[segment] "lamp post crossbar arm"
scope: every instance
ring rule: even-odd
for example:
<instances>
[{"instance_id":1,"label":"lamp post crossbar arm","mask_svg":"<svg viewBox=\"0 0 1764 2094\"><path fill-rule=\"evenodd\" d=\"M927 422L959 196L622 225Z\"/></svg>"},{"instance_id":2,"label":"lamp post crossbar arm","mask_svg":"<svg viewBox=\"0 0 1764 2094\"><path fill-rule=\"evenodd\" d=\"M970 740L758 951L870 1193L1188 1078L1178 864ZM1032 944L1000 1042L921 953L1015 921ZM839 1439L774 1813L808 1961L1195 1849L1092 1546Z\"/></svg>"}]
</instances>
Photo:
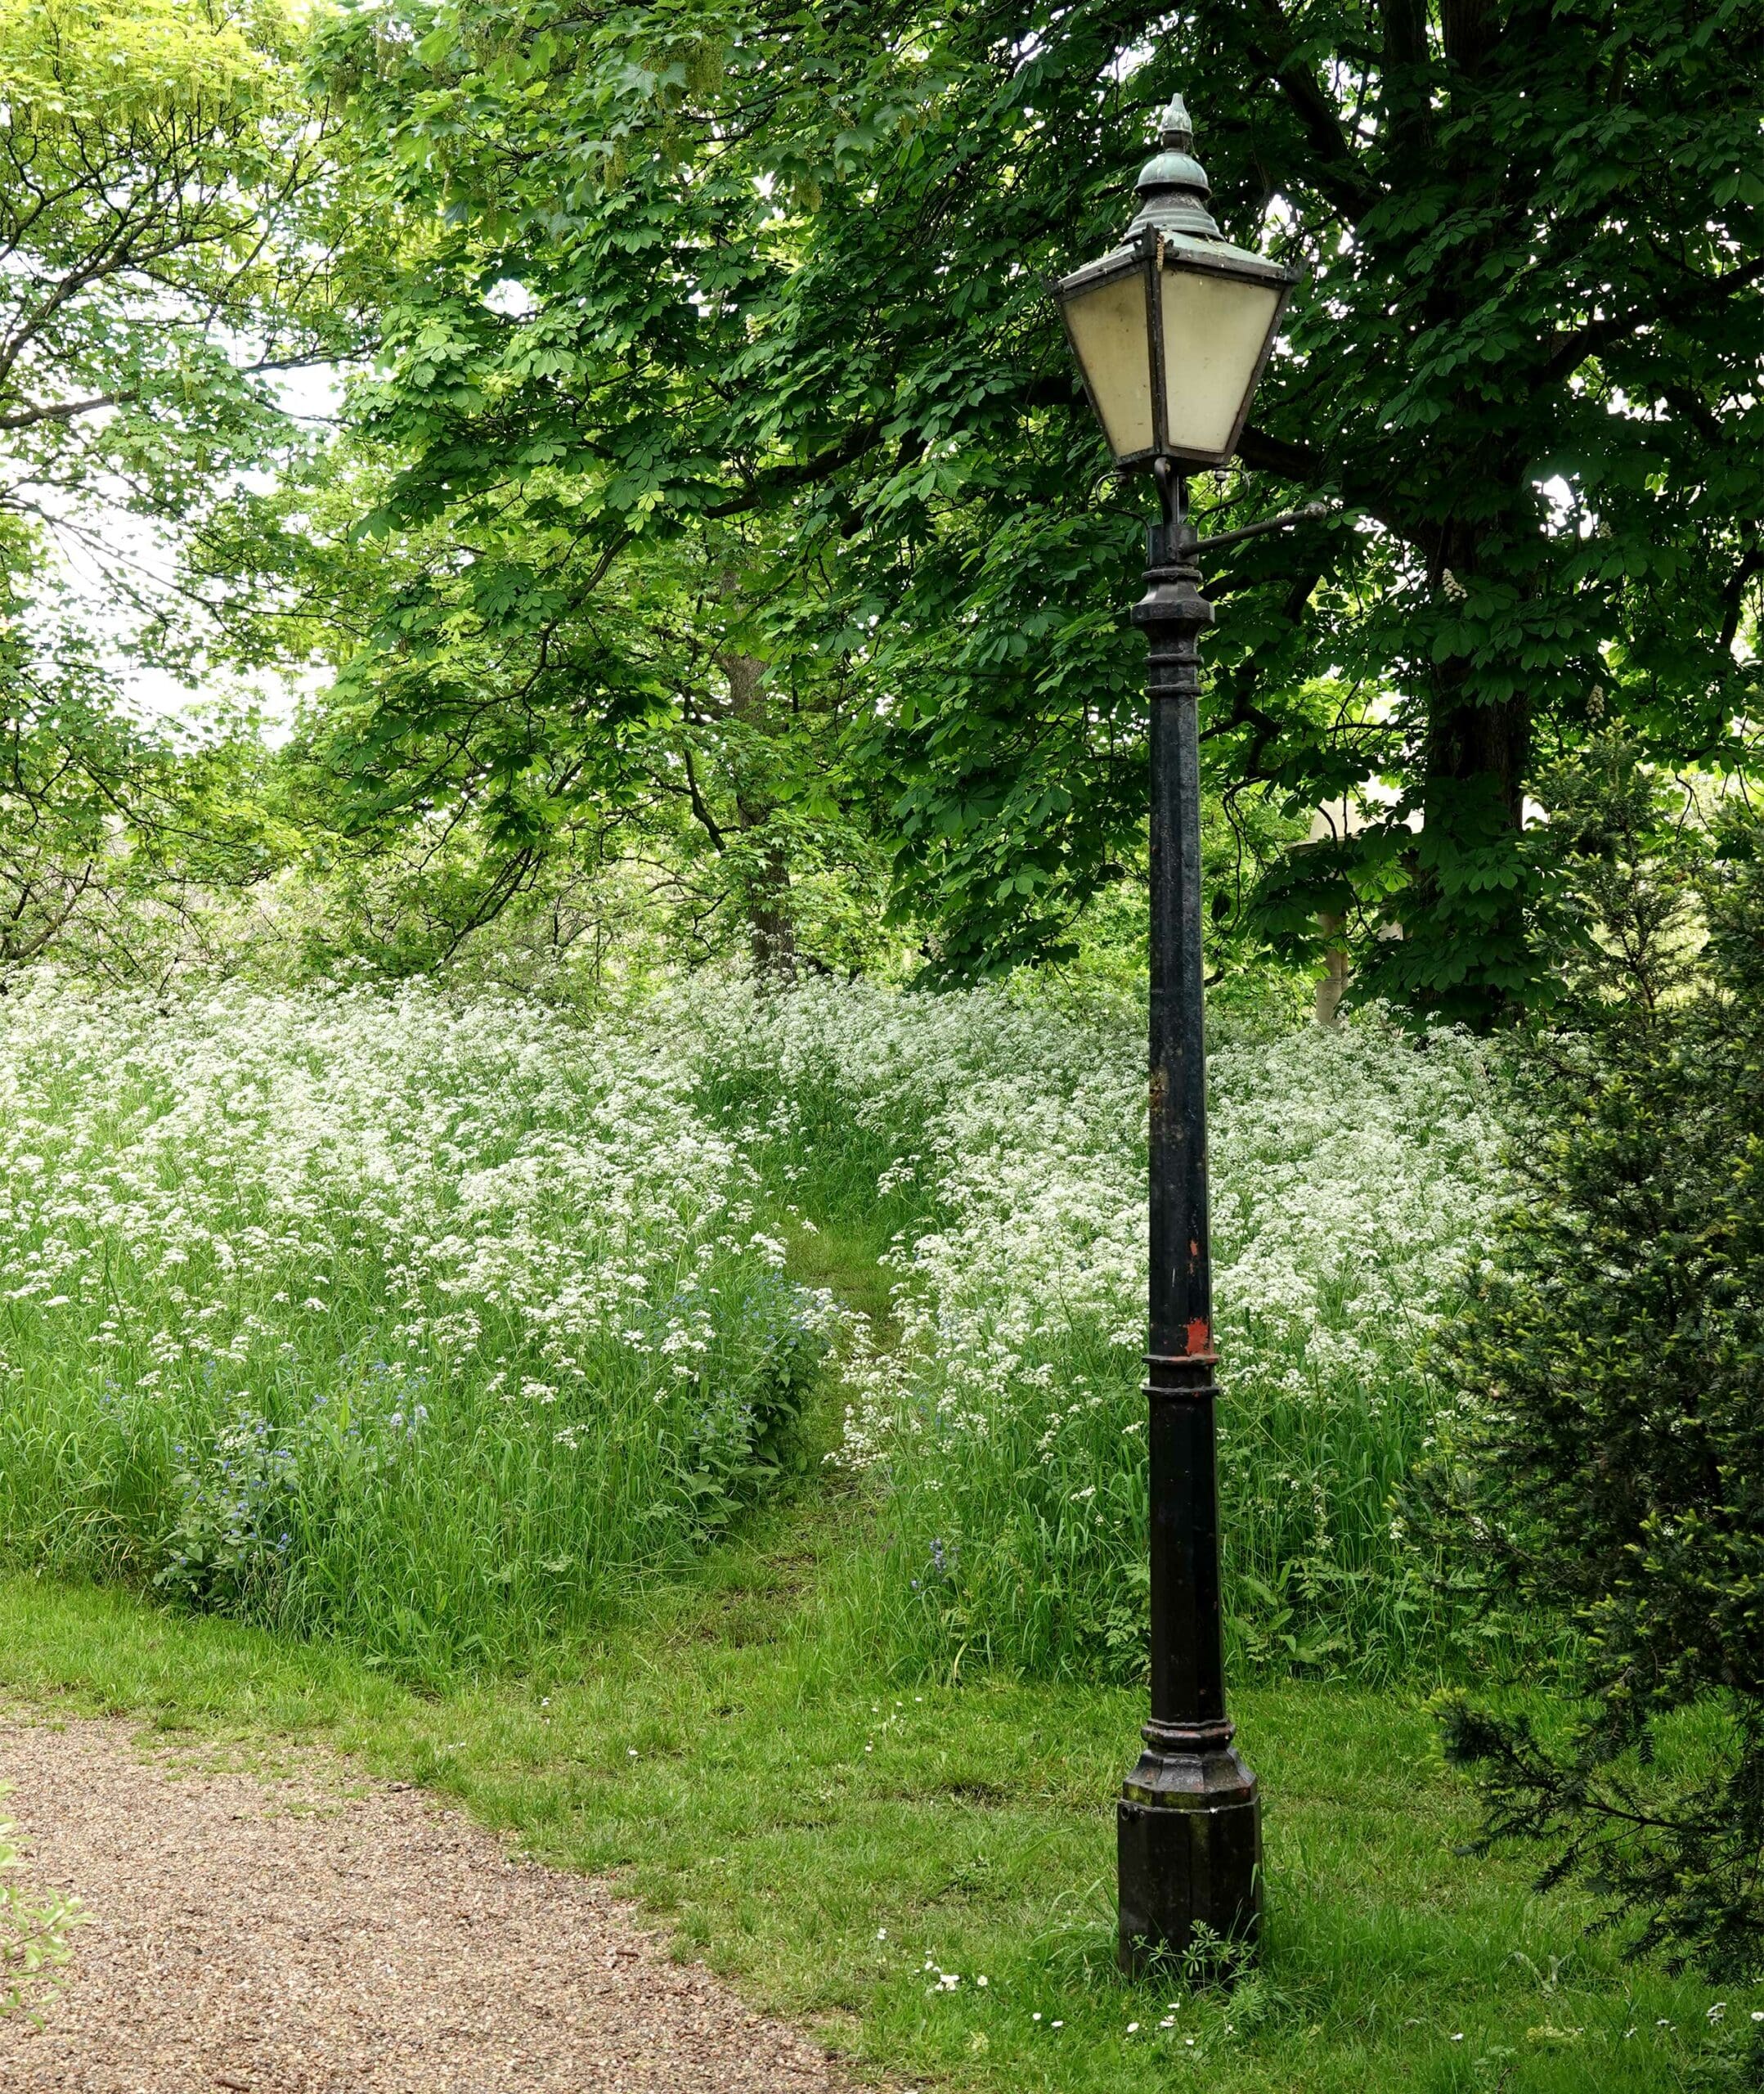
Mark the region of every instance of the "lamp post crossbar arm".
<instances>
[{"instance_id":1,"label":"lamp post crossbar arm","mask_svg":"<svg viewBox=\"0 0 1764 2094\"><path fill-rule=\"evenodd\" d=\"M1281 513L1270 519L1207 537L1199 541L1201 550L1210 553L1303 522L1320 519L1337 512L1325 502L1315 502Z\"/></svg>"}]
</instances>

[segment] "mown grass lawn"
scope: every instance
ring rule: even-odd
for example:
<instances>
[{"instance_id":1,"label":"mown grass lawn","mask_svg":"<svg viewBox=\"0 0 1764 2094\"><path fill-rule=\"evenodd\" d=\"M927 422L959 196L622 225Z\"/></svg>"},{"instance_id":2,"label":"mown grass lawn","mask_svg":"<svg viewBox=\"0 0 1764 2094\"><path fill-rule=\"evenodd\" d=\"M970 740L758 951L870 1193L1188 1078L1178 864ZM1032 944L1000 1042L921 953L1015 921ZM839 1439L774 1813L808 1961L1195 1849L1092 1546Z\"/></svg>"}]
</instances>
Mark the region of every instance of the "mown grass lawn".
<instances>
[{"instance_id":1,"label":"mown grass lawn","mask_svg":"<svg viewBox=\"0 0 1764 2094\"><path fill-rule=\"evenodd\" d=\"M818 2025L834 2046L902 2083L1082 2094L1196 2085L1254 2094L1502 2089L1508 2094L1653 2094L1700 2085L1747 2029L1755 2000L1625 1966L1609 1943L1587 1941L1572 1900L1531 1895L1522 1871L1455 1854L1472 1820L1463 1786L1442 1764L1419 1697L1296 1683L1246 1691L1237 1702L1243 1739L1267 1788L1269 1934L1265 1971L1230 1996L1123 1982L1112 1966L1112 1797L1140 1712L1136 1694L995 1683L903 1687L855 1674L824 1630L816 1573L841 1544L837 1508L804 1519L776 1515L551 1675L424 1696L326 1649L156 1609L123 1593L15 1577L0 1583L0 1684L18 1696L132 1712L192 1741L312 1739L352 1754L374 1774L424 1782L562 1867L613 1872L674 1928L679 1952L729 1975L753 2001Z\"/></svg>"}]
</instances>

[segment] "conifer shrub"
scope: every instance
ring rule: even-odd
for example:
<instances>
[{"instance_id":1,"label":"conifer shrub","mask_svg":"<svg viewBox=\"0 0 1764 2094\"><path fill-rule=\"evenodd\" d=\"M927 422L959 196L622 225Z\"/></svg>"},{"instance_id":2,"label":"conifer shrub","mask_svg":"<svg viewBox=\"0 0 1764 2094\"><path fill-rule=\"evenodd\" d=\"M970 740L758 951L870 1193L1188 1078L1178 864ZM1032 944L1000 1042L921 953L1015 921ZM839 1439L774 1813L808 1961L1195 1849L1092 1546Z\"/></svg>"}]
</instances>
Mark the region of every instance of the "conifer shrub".
<instances>
[{"instance_id":1,"label":"conifer shrub","mask_svg":"<svg viewBox=\"0 0 1764 2094\"><path fill-rule=\"evenodd\" d=\"M1622 748L1606 748L1591 773L1560 783L1552 831L1578 869L1580 919L1562 1022L1530 1061L1525 1123L1513 1158L1519 1181L1462 1311L1445 1327L1434 1362L1458 1393L1428 1494L1487 1618L1511 1609L1564 1624L1564 1661L1579 1696L1573 1720L1541 1737L1523 1715L1461 1697L1448 1705L1448 1749L1474 1771L1487 1807L1481 1845L1534 1841L1546 1852L1546 1883L1578 1876L1603 1895L1608 1922L1628 1925L1635 1945L1735 1979L1764 1973L1764 835L1753 819L1699 829Z\"/></svg>"}]
</instances>

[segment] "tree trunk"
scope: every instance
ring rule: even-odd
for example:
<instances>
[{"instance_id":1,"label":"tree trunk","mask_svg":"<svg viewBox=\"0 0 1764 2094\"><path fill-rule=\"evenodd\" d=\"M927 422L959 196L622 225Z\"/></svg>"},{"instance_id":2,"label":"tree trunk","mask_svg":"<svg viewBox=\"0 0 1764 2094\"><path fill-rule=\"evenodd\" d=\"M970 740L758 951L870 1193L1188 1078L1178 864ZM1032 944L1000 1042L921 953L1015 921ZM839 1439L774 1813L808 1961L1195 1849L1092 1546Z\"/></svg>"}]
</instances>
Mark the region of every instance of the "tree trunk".
<instances>
[{"instance_id":1,"label":"tree trunk","mask_svg":"<svg viewBox=\"0 0 1764 2094\"><path fill-rule=\"evenodd\" d=\"M1351 977L1349 953L1341 941L1344 922L1338 914L1322 913L1317 919L1318 929L1325 941L1322 970L1316 980L1314 996L1315 1021L1320 1027L1334 1030L1340 1023L1340 1008Z\"/></svg>"},{"instance_id":2,"label":"tree trunk","mask_svg":"<svg viewBox=\"0 0 1764 2094\"><path fill-rule=\"evenodd\" d=\"M792 883L788 858L780 842L765 836L776 809L749 775L738 783L735 797L738 819L743 838L745 902L753 966L761 977L793 982L797 968L796 932L791 894ZM767 665L757 657L734 649L718 657L729 685L730 717L759 734L765 731L763 689Z\"/></svg>"},{"instance_id":3,"label":"tree trunk","mask_svg":"<svg viewBox=\"0 0 1764 2094\"><path fill-rule=\"evenodd\" d=\"M1524 781L1530 743L1529 704L1522 695L1495 704L1465 701L1449 688L1437 688L1429 720L1424 793L1430 820L1437 802L1446 813L1454 788L1477 780L1492 789L1511 828L1520 827Z\"/></svg>"},{"instance_id":4,"label":"tree trunk","mask_svg":"<svg viewBox=\"0 0 1764 2094\"><path fill-rule=\"evenodd\" d=\"M1403 916L1413 997L1421 1007L1481 1029L1510 1018L1530 971L1525 896L1521 883L1511 880L1510 842L1520 829L1531 736L1531 708L1524 694L1482 703L1465 694L1461 679L1448 676L1436 681L1425 748L1423 807L1427 850ZM1476 869L1483 878L1461 877Z\"/></svg>"}]
</instances>

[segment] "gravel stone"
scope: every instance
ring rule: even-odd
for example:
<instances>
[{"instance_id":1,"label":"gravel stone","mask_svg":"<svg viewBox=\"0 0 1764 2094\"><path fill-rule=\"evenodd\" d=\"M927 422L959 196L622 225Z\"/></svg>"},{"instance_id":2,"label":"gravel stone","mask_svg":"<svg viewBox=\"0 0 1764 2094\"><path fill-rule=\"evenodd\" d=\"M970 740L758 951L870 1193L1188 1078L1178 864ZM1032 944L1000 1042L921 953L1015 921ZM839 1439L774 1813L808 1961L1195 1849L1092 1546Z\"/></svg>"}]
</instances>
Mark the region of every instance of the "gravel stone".
<instances>
[{"instance_id":1,"label":"gravel stone","mask_svg":"<svg viewBox=\"0 0 1764 2094\"><path fill-rule=\"evenodd\" d=\"M26 1846L25 1879L77 1894L89 1917L74 1933L71 1973L36 2028L22 2015L0 2022L0 2086L10 2094L192 2094L218 2087L243 2094L834 2094L853 2085L819 2047L788 2026L758 2015L702 1969L679 1965L605 1884L511 1857L496 1837L419 1789L357 1782L344 1764L310 1750L285 1756L274 1773L219 1771L177 1748L144 1747L134 1723L0 1714L0 1780Z\"/></svg>"}]
</instances>

